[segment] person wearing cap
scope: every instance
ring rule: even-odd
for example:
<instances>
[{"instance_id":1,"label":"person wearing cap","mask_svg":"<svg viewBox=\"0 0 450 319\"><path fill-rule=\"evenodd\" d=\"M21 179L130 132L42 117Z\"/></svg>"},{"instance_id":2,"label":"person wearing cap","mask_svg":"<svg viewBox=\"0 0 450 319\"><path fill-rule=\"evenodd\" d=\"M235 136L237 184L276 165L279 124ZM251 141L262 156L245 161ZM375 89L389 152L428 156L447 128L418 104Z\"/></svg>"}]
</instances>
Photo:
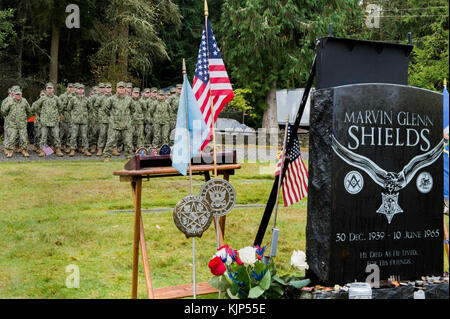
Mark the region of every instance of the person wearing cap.
<instances>
[{"instance_id":1,"label":"person wearing cap","mask_svg":"<svg viewBox=\"0 0 450 319\"><path fill-rule=\"evenodd\" d=\"M71 125L70 146L71 152L70 150L69 156L73 157L77 148L77 142L79 135L81 140L81 152L86 156L92 156L88 149L89 145L88 138L88 119L89 115L88 110L88 99L85 95L85 88L83 84L79 84L77 88L77 96L69 101L68 109L71 113L71 117L72 121Z\"/></svg>"},{"instance_id":2,"label":"person wearing cap","mask_svg":"<svg viewBox=\"0 0 450 319\"><path fill-rule=\"evenodd\" d=\"M144 105L144 130L145 134L144 143L146 146L153 147L152 142L153 144L153 120L154 104L152 96L152 89L146 88L144 91L143 98L142 96L142 101Z\"/></svg>"},{"instance_id":3,"label":"person wearing cap","mask_svg":"<svg viewBox=\"0 0 450 319\"><path fill-rule=\"evenodd\" d=\"M14 147L18 141L19 146L19 152L25 157L30 157L26 149L28 144L27 121L28 117L32 114L31 108L26 99L22 97L22 91L19 87L13 91L14 97L5 103L2 108L2 113L5 118L5 125L8 131L6 135L5 144L5 150L6 157L11 158L14 153Z\"/></svg>"},{"instance_id":4,"label":"person wearing cap","mask_svg":"<svg viewBox=\"0 0 450 319\"><path fill-rule=\"evenodd\" d=\"M107 101L112 95L112 83L105 83L105 93L98 96L95 102L94 106L98 111L97 117L98 127L98 136L96 146L97 144L97 156L102 156L104 148L106 144L108 131L109 121L109 111L106 107Z\"/></svg>"},{"instance_id":5,"label":"person wearing cap","mask_svg":"<svg viewBox=\"0 0 450 319\"><path fill-rule=\"evenodd\" d=\"M99 91L98 88L99 90L98 86L94 86L93 88L92 86L92 89L89 93L89 94L88 98L92 97L97 94L98 94Z\"/></svg>"},{"instance_id":6,"label":"person wearing cap","mask_svg":"<svg viewBox=\"0 0 450 319\"><path fill-rule=\"evenodd\" d=\"M8 89L8 96L4 99L0 105L0 116L1 118L2 111L1 111L6 104L6 103L11 101L14 97L14 92L13 94L14 89L19 88L21 87L17 86L12 86L12 87ZM4 126L4 138L3 142L4 146L3 152L5 153L6 156L6 148L7 130L7 124L5 121Z\"/></svg>"},{"instance_id":7,"label":"person wearing cap","mask_svg":"<svg viewBox=\"0 0 450 319\"><path fill-rule=\"evenodd\" d=\"M145 103L140 98L140 88L134 88L132 93L133 113L132 118L133 124L132 122L133 130L133 143L135 151L140 148L145 147L144 142L144 123Z\"/></svg>"},{"instance_id":8,"label":"person wearing cap","mask_svg":"<svg viewBox=\"0 0 450 319\"><path fill-rule=\"evenodd\" d=\"M126 83L126 95L130 97L132 96L133 84L131 83Z\"/></svg>"},{"instance_id":9,"label":"person wearing cap","mask_svg":"<svg viewBox=\"0 0 450 319\"><path fill-rule=\"evenodd\" d=\"M2 101L0 105L0 108L3 107L4 103L5 105L7 101L13 99L14 97L14 92L13 94L14 89L19 88L21 87L17 86L12 86L12 87L8 89L8 96L4 99Z\"/></svg>"},{"instance_id":10,"label":"person wearing cap","mask_svg":"<svg viewBox=\"0 0 450 319\"><path fill-rule=\"evenodd\" d=\"M168 105L169 109L170 119L170 132L172 132L176 127L177 118L178 108L180 97L181 90L178 90L178 88L173 88L169 91L172 93L168 98L166 101Z\"/></svg>"},{"instance_id":11,"label":"person wearing cap","mask_svg":"<svg viewBox=\"0 0 450 319\"><path fill-rule=\"evenodd\" d=\"M40 157L44 157L43 147L48 143L50 133L53 138L55 150L55 154L59 157L65 156L61 151L61 143L59 129L59 119L64 107L54 93L53 84L49 83L46 86L46 95L42 99L38 100L34 107L33 112L39 113L40 119L40 130L41 137L39 145L40 150L38 156Z\"/></svg>"},{"instance_id":12,"label":"person wearing cap","mask_svg":"<svg viewBox=\"0 0 450 319\"><path fill-rule=\"evenodd\" d=\"M169 145L170 141L170 137L172 129L172 125L176 126L176 122L177 110L175 112L175 116L173 116L173 114L171 102L172 92L175 93L175 88L171 88L170 90L166 90L164 93L164 99L167 106L167 111L169 119L169 122L166 134L166 137L163 139L167 142L163 143ZM173 119L175 119L175 123L173 123Z\"/></svg>"},{"instance_id":13,"label":"person wearing cap","mask_svg":"<svg viewBox=\"0 0 450 319\"><path fill-rule=\"evenodd\" d=\"M72 92L74 88L72 83L68 83L66 92L65 92L58 97L62 106L61 118L60 127L60 138L63 152L70 153L69 141L70 143L70 138L71 122L70 113L67 109L70 99L74 97L73 92Z\"/></svg>"},{"instance_id":14,"label":"person wearing cap","mask_svg":"<svg viewBox=\"0 0 450 319\"><path fill-rule=\"evenodd\" d=\"M39 113L35 113L34 125L34 136L33 147L36 152L39 153L40 134ZM43 89L42 91L41 89L39 98L34 102L32 103L31 108L32 110L35 109L35 105L38 101L44 97L45 97L46 93Z\"/></svg>"},{"instance_id":15,"label":"person wearing cap","mask_svg":"<svg viewBox=\"0 0 450 319\"><path fill-rule=\"evenodd\" d=\"M97 93L90 97L88 102L89 118L88 130L89 134L88 136L89 140L90 152L92 154L96 151L99 132L99 127L98 112L99 110L97 106L97 102L101 96L104 96L105 92L105 87L106 87L105 83L99 83Z\"/></svg>"},{"instance_id":16,"label":"person wearing cap","mask_svg":"<svg viewBox=\"0 0 450 319\"><path fill-rule=\"evenodd\" d=\"M169 141L168 139L170 131L170 118L168 106L165 100L165 92L160 89L158 96L158 103L157 103L153 114L154 128L154 140L153 145L158 148L164 145L164 144L168 145Z\"/></svg>"},{"instance_id":17,"label":"person wearing cap","mask_svg":"<svg viewBox=\"0 0 450 319\"><path fill-rule=\"evenodd\" d=\"M133 136L132 127L132 117L134 112L132 99L126 95L125 86L126 86L124 82L119 82L117 85L117 94L108 99L105 107L110 111L110 119L108 131L108 140L107 140L104 152L105 158L105 162L109 162L112 155L117 155L114 152L120 138L122 137L125 150L125 155L127 158L131 158L133 154L133 149L132 140Z\"/></svg>"}]
</instances>

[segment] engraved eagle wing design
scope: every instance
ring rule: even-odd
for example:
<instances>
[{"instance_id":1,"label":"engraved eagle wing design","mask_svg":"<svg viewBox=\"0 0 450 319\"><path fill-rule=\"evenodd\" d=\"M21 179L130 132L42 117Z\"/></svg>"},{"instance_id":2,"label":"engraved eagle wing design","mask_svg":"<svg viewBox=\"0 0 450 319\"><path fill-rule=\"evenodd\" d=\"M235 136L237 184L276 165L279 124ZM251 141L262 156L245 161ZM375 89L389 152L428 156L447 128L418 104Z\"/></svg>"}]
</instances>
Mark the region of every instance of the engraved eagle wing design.
<instances>
[{"instance_id":1,"label":"engraved eagle wing design","mask_svg":"<svg viewBox=\"0 0 450 319\"><path fill-rule=\"evenodd\" d=\"M352 151L348 149L337 141L336 137L333 134L332 139L332 148L337 155L348 164L364 171L371 177L373 181L390 192L396 192L406 187L413 178L417 172L423 168L433 164L441 155L444 139L441 140L433 149L426 153L416 156L410 160L408 164L404 166L402 170L398 173L393 172L389 172L379 167L378 165L368 158Z\"/></svg>"}]
</instances>

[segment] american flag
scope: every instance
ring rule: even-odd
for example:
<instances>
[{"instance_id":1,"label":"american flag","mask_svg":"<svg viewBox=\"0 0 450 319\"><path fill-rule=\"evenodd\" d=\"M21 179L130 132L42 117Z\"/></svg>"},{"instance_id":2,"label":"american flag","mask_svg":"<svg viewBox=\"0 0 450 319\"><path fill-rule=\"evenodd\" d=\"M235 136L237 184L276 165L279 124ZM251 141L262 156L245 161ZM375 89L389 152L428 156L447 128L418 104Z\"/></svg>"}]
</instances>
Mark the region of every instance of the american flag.
<instances>
[{"instance_id":1,"label":"american flag","mask_svg":"<svg viewBox=\"0 0 450 319\"><path fill-rule=\"evenodd\" d=\"M282 183L284 203L284 206L289 206L299 201L307 195L308 187L308 173L305 165L302 160L299 143L296 132L293 132L291 125L288 125L288 131L286 145L289 145L290 138L294 139L292 147L287 150L284 157L284 166L287 167L286 173L283 179ZM283 159L281 155L276 168L275 176L279 175Z\"/></svg>"},{"instance_id":2,"label":"american flag","mask_svg":"<svg viewBox=\"0 0 450 319\"><path fill-rule=\"evenodd\" d=\"M216 123L219 114L227 103L234 98L234 93L227 74L223 60L209 21L207 20L202 36L193 83L193 91L200 107L201 112L210 131L210 134L201 147L201 151L208 145L213 133L211 114L211 99L214 106L214 123Z\"/></svg>"},{"instance_id":3,"label":"american flag","mask_svg":"<svg viewBox=\"0 0 450 319\"><path fill-rule=\"evenodd\" d=\"M47 156L48 156L54 153L53 149L51 148L46 144L45 144L42 149L42 150L46 155Z\"/></svg>"}]
</instances>

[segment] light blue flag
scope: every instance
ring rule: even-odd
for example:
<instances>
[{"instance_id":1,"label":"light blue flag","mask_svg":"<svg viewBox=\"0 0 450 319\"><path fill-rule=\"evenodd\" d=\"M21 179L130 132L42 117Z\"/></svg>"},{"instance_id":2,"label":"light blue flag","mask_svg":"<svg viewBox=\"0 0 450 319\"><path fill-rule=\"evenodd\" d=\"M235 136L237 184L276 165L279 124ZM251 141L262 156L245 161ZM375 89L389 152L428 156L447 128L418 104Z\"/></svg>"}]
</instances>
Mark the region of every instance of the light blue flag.
<instances>
[{"instance_id":1,"label":"light blue flag","mask_svg":"<svg viewBox=\"0 0 450 319\"><path fill-rule=\"evenodd\" d=\"M449 197L449 94L447 90L446 85L444 85L443 94L443 133L445 141L444 144L444 197L448 199Z\"/></svg>"},{"instance_id":2,"label":"light blue flag","mask_svg":"<svg viewBox=\"0 0 450 319\"><path fill-rule=\"evenodd\" d=\"M185 75L181 94L179 102L175 132L174 146L172 152L172 166L181 174L186 176L189 163L194 156L199 153L201 146L208 136L209 132L197 101L195 97L188 79L186 74ZM189 131L190 142L190 156L188 153L188 133Z\"/></svg>"}]
</instances>

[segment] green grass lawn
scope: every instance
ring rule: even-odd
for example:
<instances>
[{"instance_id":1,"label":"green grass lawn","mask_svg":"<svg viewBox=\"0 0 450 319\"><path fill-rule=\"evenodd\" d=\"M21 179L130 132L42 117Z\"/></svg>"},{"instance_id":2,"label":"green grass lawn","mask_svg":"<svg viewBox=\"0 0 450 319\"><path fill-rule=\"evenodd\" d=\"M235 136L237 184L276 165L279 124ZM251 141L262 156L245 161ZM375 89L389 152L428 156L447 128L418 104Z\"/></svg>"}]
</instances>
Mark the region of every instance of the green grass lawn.
<instances>
[{"instance_id":1,"label":"green grass lawn","mask_svg":"<svg viewBox=\"0 0 450 319\"><path fill-rule=\"evenodd\" d=\"M105 211L133 209L130 183L122 183L112 173L123 168L124 161L105 163L99 161L54 161L33 163L0 163L0 298L130 298L134 213L108 213ZM192 283L192 240L185 237L175 226L171 210L160 213L144 213L143 218L153 285L156 288ZM304 201L291 208L280 208L277 223L280 233L277 263L281 271L288 270L291 254L294 249L305 249L306 205ZM273 166L244 163L242 168L230 179L237 192L237 204L266 203L273 181ZM174 207L178 201L189 194L189 180L185 177L151 179L144 182L142 204L143 209ZM255 237L264 208L234 209L227 217L225 238L227 244L236 249L251 245ZM196 240L197 258L197 282L207 281L211 276L207 264L216 249L216 236L213 224L202 237ZM71 273L65 271L68 265L77 265L80 273L80 288L66 288L66 279ZM142 262L140 258L139 297L146 298L146 293ZM194 193L198 193L203 182L203 177L194 176ZM270 241L272 220L263 245Z\"/></svg>"},{"instance_id":2,"label":"green grass lawn","mask_svg":"<svg viewBox=\"0 0 450 319\"><path fill-rule=\"evenodd\" d=\"M113 210L133 210L130 183L120 183L118 177L113 176L113 171L123 169L124 161L114 161L107 163L93 160L76 162L62 161L27 163L0 163L0 298L129 298L131 293L131 275L134 217L133 213L106 213ZM155 178L144 182L142 209L171 208L162 213L144 213L143 218L153 285L156 288L192 283L192 240L185 237L174 225L171 209L180 200L189 194L189 181L187 177ZM276 262L280 272L288 271L292 250L305 250L306 199L290 208L280 206L277 222L280 233ZM237 191L237 204L266 204L273 182L274 165L243 163L241 168L230 180ZM225 240L232 248L240 249L253 243L264 209L258 208L235 209L227 216ZM197 258L197 282L206 281L212 276L207 265L216 248L216 233L212 224L203 237L196 240ZM77 265L80 273L80 288L66 288L66 279L71 273L65 271L68 265ZM144 275L140 258L139 297L146 298ZM194 193L198 193L203 182L203 177L194 176ZM262 245L270 243L272 220Z\"/></svg>"}]
</instances>

